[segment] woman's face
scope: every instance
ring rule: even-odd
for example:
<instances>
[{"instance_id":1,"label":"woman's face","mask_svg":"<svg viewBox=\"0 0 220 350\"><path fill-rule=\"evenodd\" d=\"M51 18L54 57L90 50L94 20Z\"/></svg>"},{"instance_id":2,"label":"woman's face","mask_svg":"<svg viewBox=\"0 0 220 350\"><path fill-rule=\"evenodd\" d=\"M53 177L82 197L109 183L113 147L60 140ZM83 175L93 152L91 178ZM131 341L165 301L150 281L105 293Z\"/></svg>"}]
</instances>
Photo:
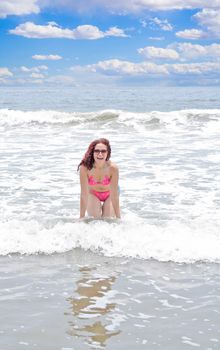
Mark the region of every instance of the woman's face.
<instances>
[{"instance_id":1,"label":"woman's face","mask_svg":"<svg viewBox=\"0 0 220 350\"><path fill-rule=\"evenodd\" d=\"M95 145L94 151L93 153L95 162L100 163L104 162L104 160L105 162L108 154L107 147L105 144L99 143Z\"/></svg>"}]
</instances>

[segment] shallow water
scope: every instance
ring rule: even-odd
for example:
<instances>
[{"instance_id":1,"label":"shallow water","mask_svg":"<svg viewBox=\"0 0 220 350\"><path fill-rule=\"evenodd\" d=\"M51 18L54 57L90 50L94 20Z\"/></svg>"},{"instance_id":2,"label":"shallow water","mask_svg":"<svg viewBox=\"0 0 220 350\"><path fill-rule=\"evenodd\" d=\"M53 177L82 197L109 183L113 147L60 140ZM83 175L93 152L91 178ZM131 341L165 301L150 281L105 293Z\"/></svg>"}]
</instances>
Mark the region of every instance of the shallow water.
<instances>
[{"instance_id":1,"label":"shallow water","mask_svg":"<svg viewBox=\"0 0 220 350\"><path fill-rule=\"evenodd\" d=\"M151 350L161 348L166 350L199 348L208 350L219 349L220 335L219 325L220 317L219 297L220 293L220 282L219 265L199 263L195 264L188 264L164 263L151 260L147 261L131 259L108 258L78 249L71 252L63 254L32 256L22 256L14 255L0 258L0 269L1 287L0 296L1 312L0 319L1 329L0 346L1 350L28 349L83 349L120 349L124 348L137 350L142 349Z\"/></svg>"}]
</instances>

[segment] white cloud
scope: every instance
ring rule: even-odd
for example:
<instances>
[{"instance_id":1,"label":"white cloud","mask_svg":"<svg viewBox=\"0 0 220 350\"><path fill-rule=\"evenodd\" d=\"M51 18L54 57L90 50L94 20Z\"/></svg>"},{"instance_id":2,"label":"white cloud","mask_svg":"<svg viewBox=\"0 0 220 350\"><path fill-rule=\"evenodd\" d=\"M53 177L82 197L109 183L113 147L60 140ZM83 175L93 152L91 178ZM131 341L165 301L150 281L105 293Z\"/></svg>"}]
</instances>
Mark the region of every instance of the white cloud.
<instances>
[{"instance_id":1,"label":"white cloud","mask_svg":"<svg viewBox=\"0 0 220 350\"><path fill-rule=\"evenodd\" d=\"M31 83L38 84L44 84L62 85L76 85L75 80L74 78L70 76L58 75L47 77L46 78L43 74L33 73L28 76L29 77L23 78L18 78L14 80L15 82L23 85L24 84L33 84Z\"/></svg>"},{"instance_id":2,"label":"white cloud","mask_svg":"<svg viewBox=\"0 0 220 350\"><path fill-rule=\"evenodd\" d=\"M146 19L140 19L140 22L143 28L147 28L148 26L152 29L158 29L158 26L161 30L166 31L171 31L173 30L173 26L169 23L167 19L160 19L157 17L153 17L155 18L151 18L148 22Z\"/></svg>"},{"instance_id":3,"label":"white cloud","mask_svg":"<svg viewBox=\"0 0 220 350\"><path fill-rule=\"evenodd\" d=\"M169 23L167 19L162 20L156 17L152 19L151 18L151 23L153 23L157 25L161 30L166 31L171 31L173 30L173 26Z\"/></svg>"},{"instance_id":4,"label":"white cloud","mask_svg":"<svg viewBox=\"0 0 220 350\"><path fill-rule=\"evenodd\" d=\"M19 15L17 16L23 15L27 15L33 13L39 13L40 11L39 7L37 4L37 0L21 0L17 1L13 0L1 0L0 3L0 18L5 18L10 15Z\"/></svg>"},{"instance_id":5,"label":"white cloud","mask_svg":"<svg viewBox=\"0 0 220 350\"><path fill-rule=\"evenodd\" d=\"M91 25L83 25L79 26L74 29L64 29L60 27L55 23L51 22L46 25L37 25L31 22L28 22L21 24L14 29L9 31L12 34L23 36L27 38L37 38L41 39L46 38L56 38L79 39L83 39L92 40L110 36L126 37L127 36L122 29L115 27L110 28L105 32L101 31L98 27Z\"/></svg>"},{"instance_id":6,"label":"white cloud","mask_svg":"<svg viewBox=\"0 0 220 350\"><path fill-rule=\"evenodd\" d=\"M122 29L115 27L111 27L110 29L105 32L105 36L112 36L123 37L127 37L127 36Z\"/></svg>"},{"instance_id":7,"label":"white cloud","mask_svg":"<svg viewBox=\"0 0 220 350\"><path fill-rule=\"evenodd\" d=\"M56 8L61 8L66 10L75 12L76 11L89 13L93 11L98 11L101 9L110 12L122 14L130 13L139 12L147 10L170 10L179 9L177 10L186 9L198 9L202 8L207 7L207 0L142 0L88 0L39 0L39 2L42 6L46 6ZM209 1L208 8L220 8L219 0L214 0Z\"/></svg>"},{"instance_id":8,"label":"white cloud","mask_svg":"<svg viewBox=\"0 0 220 350\"><path fill-rule=\"evenodd\" d=\"M54 26L58 26L59 28L59 25L54 21L51 21L47 22L48 24Z\"/></svg>"},{"instance_id":9,"label":"white cloud","mask_svg":"<svg viewBox=\"0 0 220 350\"><path fill-rule=\"evenodd\" d=\"M45 81L45 82L53 84L72 85L76 84L75 83L75 79L74 78L70 76L60 75L56 75L54 76L48 77Z\"/></svg>"},{"instance_id":10,"label":"white cloud","mask_svg":"<svg viewBox=\"0 0 220 350\"><path fill-rule=\"evenodd\" d=\"M32 78L39 79L40 79L44 78L44 75L40 73L31 73L30 77Z\"/></svg>"},{"instance_id":11,"label":"white cloud","mask_svg":"<svg viewBox=\"0 0 220 350\"><path fill-rule=\"evenodd\" d=\"M58 55L54 55L50 54L52 55L33 55L32 58L36 60L61 60L62 58L62 57Z\"/></svg>"},{"instance_id":12,"label":"white cloud","mask_svg":"<svg viewBox=\"0 0 220 350\"><path fill-rule=\"evenodd\" d=\"M105 37L104 32L100 31L98 27L90 25L83 25L79 26L75 29L71 31L72 35L72 39L86 39L90 40L99 39Z\"/></svg>"},{"instance_id":13,"label":"white cloud","mask_svg":"<svg viewBox=\"0 0 220 350\"><path fill-rule=\"evenodd\" d=\"M215 72L219 72L220 66L220 62L215 63L213 62L203 62L201 63L195 63L179 64L175 64L171 65L168 67L166 68L171 72L169 73L186 74L197 74L201 75L202 74Z\"/></svg>"},{"instance_id":14,"label":"white cloud","mask_svg":"<svg viewBox=\"0 0 220 350\"><path fill-rule=\"evenodd\" d=\"M3 77L9 77L13 76L13 73L11 72L10 71L8 68L4 67L0 67L0 75L1 79Z\"/></svg>"},{"instance_id":15,"label":"white cloud","mask_svg":"<svg viewBox=\"0 0 220 350\"><path fill-rule=\"evenodd\" d=\"M198 22L201 25L207 28L209 32L210 32L217 36L220 36L220 9L216 9L218 10L204 8L201 12L199 12L193 16ZM219 6L220 8L220 3Z\"/></svg>"},{"instance_id":16,"label":"white cloud","mask_svg":"<svg viewBox=\"0 0 220 350\"><path fill-rule=\"evenodd\" d=\"M200 45L194 45L190 43L180 43L182 44L178 44L175 46L178 51L180 52L181 58L189 58L187 59L197 58L206 55L207 50L206 49L204 46Z\"/></svg>"},{"instance_id":17,"label":"white cloud","mask_svg":"<svg viewBox=\"0 0 220 350\"><path fill-rule=\"evenodd\" d=\"M22 85L26 85L26 84L30 85L31 84L42 84L46 81L44 80L46 79L36 78L30 76L26 78L19 78L21 77L14 79L13 83L14 82L16 84Z\"/></svg>"},{"instance_id":18,"label":"white cloud","mask_svg":"<svg viewBox=\"0 0 220 350\"><path fill-rule=\"evenodd\" d=\"M175 60L186 61L198 59L202 59L207 61L207 59L211 59L216 61L220 61L220 44L215 43L208 45L200 45L186 42L184 43L175 43L170 45L165 48L150 46L138 49L138 53L142 54L145 58L150 59L164 59Z\"/></svg>"},{"instance_id":19,"label":"white cloud","mask_svg":"<svg viewBox=\"0 0 220 350\"><path fill-rule=\"evenodd\" d=\"M133 76L140 75L147 75L151 74L156 75L167 75L168 73L167 69L162 65L156 65L155 63L149 62L135 63L127 61L124 61L116 59L112 59L112 60L101 61L96 64L88 65L84 67L73 67L70 69L74 71L79 69L83 70L87 70L95 73L96 72L111 75L129 75Z\"/></svg>"},{"instance_id":20,"label":"white cloud","mask_svg":"<svg viewBox=\"0 0 220 350\"><path fill-rule=\"evenodd\" d=\"M169 71L173 72L171 73L182 74L201 74L201 66L197 64L175 64L171 66L169 66Z\"/></svg>"},{"instance_id":21,"label":"white cloud","mask_svg":"<svg viewBox=\"0 0 220 350\"><path fill-rule=\"evenodd\" d=\"M48 70L48 67L44 65L40 65L42 66L31 67L33 68L28 68L25 66L20 67L20 70L23 72L30 73L28 72L33 72L38 73L42 71Z\"/></svg>"},{"instance_id":22,"label":"white cloud","mask_svg":"<svg viewBox=\"0 0 220 350\"><path fill-rule=\"evenodd\" d=\"M200 11L193 16L194 19L197 20L198 24L203 27L204 30L194 29L185 29L187 30L177 32L175 36L186 39L190 39L194 40L202 38L207 38L220 37L220 8L214 9L209 8L205 8L201 11ZM217 0L213 3L216 4L219 2L219 6L217 7L220 7L220 2ZM210 5L209 3L209 7L211 7Z\"/></svg>"},{"instance_id":23,"label":"white cloud","mask_svg":"<svg viewBox=\"0 0 220 350\"><path fill-rule=\"evenodd\" d=\"M184 75L190 77L191 75L202 76L208 76L206 75L211 74L219 75L220 66L220 62L210 62L188 63L163 64L159 65L149 62L136 63L115 59L111 59L113 60L101 61L95 64L84 66L75 66L70 69L78 76L92 72L96 75L100 74L107 77L140 77L153 76L157 77L162 76L169 76L170 79L174 75Z\"/></svg>"},{"instance_id":24,"label":"white cloud","mask_svg":"<svg viewBox=\"0 0 220 350\"><path fill-rule=\"evenodd\" d=\"M61 29L61 28L54 24L49 24L44 26L42 25L35 25L35 24L31 22L28 22L21 24L14 29L9 31L12 34L23 36L29 38L67 38L72 39L72 31L68 29Z\"/></svg>"},{"instance_id":25,"label":"white cloud","mask_svg":"<svg viewBox=\"0 0 220 350\"><path fill-rule=\"evenodd\" d=\"M138 53L142 54L145 57L150 59L154 58L159 59L168 59L175 60L179 58L179 54L173 49L165 48L161 48L150 46L147 47L138 49Z\"/></svg>"},{"instance_id":26,"label":"white cloud","mask_svg":"<svg viewBox=\"0 0 220 350\"><path fill-rule=\"evenodd\" d=\"M206 33L204 31L196 29L185 29L184 31L180 31L176 32L176 34L175 35L180 38L187 39L196 40L202 38L206 36Z\"/></svg>"},{"instance_id":27,"label":"white cloud","mask_svg":"<svg viewBox=\"0 0 220 350\"><path fill-rule=\"evenodd\" d=\"M171 47L179 52L181 58L189 60L189 59L206 58L212 58L216 60L220 60L220 44L216 44L214 43L210 45L197 45L189 43L177 43L179 44L174 44L169 46Z\"/></svg>"},{"instance_id":28,"label":"white cloud","mask_svg":"<svg viewBox=\"0 0 220 350\"><path fill-rule=\"evenodd\" d=\"M140 22L143 28L146 28L148 24L146 20L145 19L141 19Z\"/></svg>"},{"instance_id":29,"label":"white cloud","mask_svg":"<svg viewBox=\"0 0 220 350\"><path fill-rule=\"evenodd\" d=\"M147 39L151 40L160 41L164 40L164 37L150 37Z\"/></svg>"}]
</instances>

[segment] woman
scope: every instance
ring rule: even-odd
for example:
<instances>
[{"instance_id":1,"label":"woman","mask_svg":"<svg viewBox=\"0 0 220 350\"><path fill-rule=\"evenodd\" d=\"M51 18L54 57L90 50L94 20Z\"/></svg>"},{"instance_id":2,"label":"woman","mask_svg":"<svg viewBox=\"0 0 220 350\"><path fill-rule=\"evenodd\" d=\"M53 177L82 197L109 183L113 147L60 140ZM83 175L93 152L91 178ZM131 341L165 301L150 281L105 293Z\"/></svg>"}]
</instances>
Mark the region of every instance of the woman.
<instances>
[{"instance_id":1,"label":"woman","mask_svg":"<svg viewBox=\"0 0 220 350\"><path fill-rule=\"evenodd\" d=\"M78 167L80 171L81 197L80 195L80 218L84 218L87 210L88 215L95 218L106 217L113 217L120 218L119 196L118 191L118 167L109 160L111 155L111 148L108 140L104 138L101 138L94 141L89 145L88 149Z\"/></svg>"}]
</instances>

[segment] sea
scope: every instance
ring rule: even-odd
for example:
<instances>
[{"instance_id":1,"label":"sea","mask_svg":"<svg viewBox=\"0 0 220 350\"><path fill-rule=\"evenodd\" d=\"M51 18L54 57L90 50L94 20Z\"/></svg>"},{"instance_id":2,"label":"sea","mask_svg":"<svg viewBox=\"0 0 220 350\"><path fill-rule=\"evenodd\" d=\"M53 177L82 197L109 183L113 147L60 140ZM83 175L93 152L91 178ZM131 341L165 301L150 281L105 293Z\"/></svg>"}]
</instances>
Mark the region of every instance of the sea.
<instances>
[{"instance_id":1,"label":"sea","mask_svg":"<svg viewBox=\"0 0 220 350\"><path fill-rule=\"evenodd\" d=\"M115 86L43 86L27 87L0 86L0 308L0 350L34 349L53 350L84 350L95 349L118 350L160 349L169 350L198 348L206 350L220 349L220 116L220 87ZM79 220L79 204L80 188L77 168L90 142L99 137L109 138L112 149L111 160L119 166L121 220Z\"/></svg>"}]
</instances>

